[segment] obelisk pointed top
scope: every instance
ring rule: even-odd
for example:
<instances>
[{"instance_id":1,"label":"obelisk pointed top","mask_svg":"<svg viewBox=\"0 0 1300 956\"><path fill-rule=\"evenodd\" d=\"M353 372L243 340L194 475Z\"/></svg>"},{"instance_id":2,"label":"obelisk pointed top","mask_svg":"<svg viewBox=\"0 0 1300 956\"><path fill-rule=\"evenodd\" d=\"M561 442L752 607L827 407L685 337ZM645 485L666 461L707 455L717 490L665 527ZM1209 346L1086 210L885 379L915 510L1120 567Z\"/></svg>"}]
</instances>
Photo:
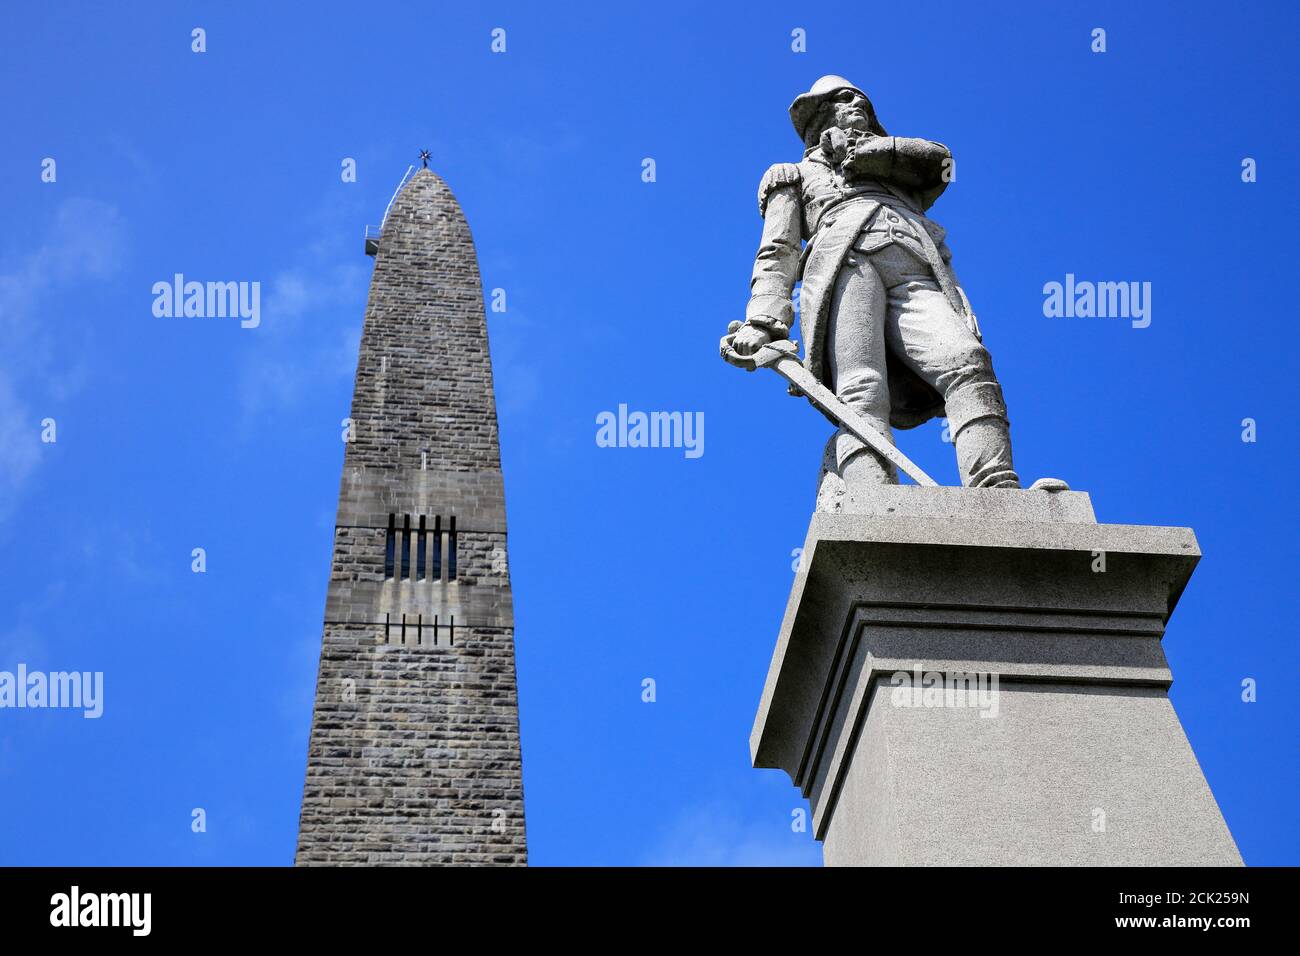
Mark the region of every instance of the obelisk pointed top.
<instances>
[{"instance_id":1,"label":"obelisk pointed top","mask_svg":"<svg viewBox=\"0 0 1300 956\"><path fill-rule=\"evenodd\" d=\"M443 232L449 229L457 230L464 229L468 234L468 227L458 201L448 184L438 173L427 167L416 168L403 184L395 196L386 215L384 226L385 230L399 222L422 224L422 228Z\"/></svg>"},{"instance_id":2,"label":"obelisk pointed top","mask_svg":"<svg viewBox=\"0 0 1300 956\"><path fill-rule=\"evenodd\" d=\"M395 226L395 220L410 223L423 223L441 232L453 231L458 234L458 241L469 242L468 225L459 204L447 183L426 165L419 168L409 167L390 201L379 226L366 226L365 249L367 255L377 256L382 235ZM422 153L422 159L429 152L425 149Z\"/></svg>"}]
</instances>

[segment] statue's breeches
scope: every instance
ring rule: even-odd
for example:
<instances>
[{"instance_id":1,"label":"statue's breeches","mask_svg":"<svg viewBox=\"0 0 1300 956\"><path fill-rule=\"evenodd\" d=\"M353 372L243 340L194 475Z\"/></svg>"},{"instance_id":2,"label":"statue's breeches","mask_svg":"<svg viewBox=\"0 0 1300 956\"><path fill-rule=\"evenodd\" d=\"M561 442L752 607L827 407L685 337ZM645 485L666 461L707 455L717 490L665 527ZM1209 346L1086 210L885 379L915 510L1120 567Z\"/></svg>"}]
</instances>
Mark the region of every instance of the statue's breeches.
<instances>
[{"instance_id":1,"label":"statue's breeches","mask_svg":"<svg viewBox=\"0 0 1300 956\"><path fill-rule=\"evenodd\" d=\"M958 456L964 485L1014 483L1005 407L988 352L944 294L919 248L913 250L907 241L887 239L883 247L876 231L864 231L838 273L829 305L826 351L831 384L838 397L875 423L880 431L889 436L890 396L887 377L887 355L891 352L945 399L950 431L958 445ZM835 457L840 466L865 446L850 435L835 436ZM981 448L961 448L960 434L977 421L995 419L995 424L969 430Z\"/></svg>"}]
</instances>

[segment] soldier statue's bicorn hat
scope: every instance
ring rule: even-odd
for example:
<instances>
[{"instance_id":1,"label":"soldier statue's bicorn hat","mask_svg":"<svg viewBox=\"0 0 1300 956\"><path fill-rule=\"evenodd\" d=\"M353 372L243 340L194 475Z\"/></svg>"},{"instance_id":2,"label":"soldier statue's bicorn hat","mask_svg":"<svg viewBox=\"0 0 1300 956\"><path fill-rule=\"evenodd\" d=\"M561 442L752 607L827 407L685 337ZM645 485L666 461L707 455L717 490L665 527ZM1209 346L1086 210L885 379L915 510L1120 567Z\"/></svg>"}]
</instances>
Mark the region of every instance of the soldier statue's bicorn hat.
<instances>
[{"instance_id":1,"label":"soldier statue's bicorn hat","mask_svg":"<svg viewBox=\"0 0 1300 956\"><path fill-rule=\"evenodd\" d=\"M845 89L851 90L859 94L870 104L870 98L860 89L843 77L836 75L826 75L817 80L812 86L809 91L798 96L789 107L789 113L796 131L801 139L805 139L806 130L825 102L835 94ZM871 105L871 130L878 135L887 135L875 114L874 105Z\"/></svg>"}]
</instances>

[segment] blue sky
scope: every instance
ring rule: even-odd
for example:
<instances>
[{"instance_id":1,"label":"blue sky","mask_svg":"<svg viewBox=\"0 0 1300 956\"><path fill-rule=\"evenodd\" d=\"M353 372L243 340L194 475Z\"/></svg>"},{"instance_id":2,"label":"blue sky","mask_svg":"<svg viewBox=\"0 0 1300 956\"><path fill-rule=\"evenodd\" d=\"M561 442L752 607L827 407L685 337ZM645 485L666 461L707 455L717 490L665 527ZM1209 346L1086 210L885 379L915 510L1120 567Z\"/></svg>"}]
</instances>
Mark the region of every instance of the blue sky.
<instances>
[{"instance_id":1,"label":"blue sky","mask_svg":"<svg viewBox=\"0 0 1300 956\"><path fill-rule=\"evenodd\" d=\"M789 825L797 794L782 773L749 769L747 739L810 511L825 422L766 373L744 375L717 360L717 336L743 311L760 224L753 194L765 167L801 154L784 110L821 73L844 73L869 92L890 132L942 140L957 156L958 179L936 205L1008 396L1020 474L1059 476L1091 494L1100 521L1193 526L1205 554L1165 636L1176 709L1247 862L1297 864L1295 497L1295 219L1300 106L1294 62L1300 14L1294 3L959 3L835 6L659 4L628 6L321 4L10 4L3 13L0 303L0 668L104 671L105 714L0 710L0 863L289 864L295 842L346 416L370 268L361 240L421 147L458 195L474 231L485 287L507 289L508 312L490 316L510 525L529 843L534 864L813 863L819 849ZM262 323L154 318L150 288L174 275L262 283ZM1043 317L1042 285L1065 277L1152 282L1152 324ZM705 451L597 448L595 414L619 407L705 413ZM902 448L942 482L957 481L952 452L934 423L899 437ZM1107 29L1107 53L1089 52L1092 28ZM489 52L492 28L506 29L507 53ZM207 573L190 572L192 548L207 549ZM207 53L190 52L193 27L207 29ZM642 678L657 680L658 702L641 702ZM1240 701L1242 679L1258 681L1258 702ZM807 30L807 53L790 51L792 29ZM1258 182L1241 182L1244 157L1258 161ZM357 160L357 183L340 181L344 157ZM207 811L207 833L190 832L194 807ZM40 442L45 417L57 421L57 443ZM41 182L43 158L57 160L57 182ZM1258 441L1242 442L1242 419L1257 420ZM656 160L657 182L641 181L643 158Z\"/></svg>"}]
</instances>

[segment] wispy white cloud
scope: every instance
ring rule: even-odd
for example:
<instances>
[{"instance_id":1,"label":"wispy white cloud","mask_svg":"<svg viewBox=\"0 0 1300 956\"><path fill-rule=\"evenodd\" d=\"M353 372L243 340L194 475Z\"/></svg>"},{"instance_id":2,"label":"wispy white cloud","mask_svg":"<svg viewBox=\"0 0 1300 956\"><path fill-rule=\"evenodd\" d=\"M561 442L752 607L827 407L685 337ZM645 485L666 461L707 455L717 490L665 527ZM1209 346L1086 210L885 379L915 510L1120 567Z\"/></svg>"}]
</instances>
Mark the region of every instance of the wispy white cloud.
<instances>
[{"instance_id":1,"label":"wispy white cloud","mask_svg":"<svg viewBox=\"0 0 1300 956\"><path fill-rule=\"evenodd\" d=\"M69 586L66 579L59 578L51 581L35 592L15 602L7 608L5 628L0 631L0 669L11 669L21 662L34 669L44 669L54 663L54 648L48 636L48 631L44 624L66 604Z\"/></svg>"},{"instance_id":2,"label":"wispy white cloud","mask_svg":"<svg viewBox=\"0 0 1300 956\"><path fill-rule=\"evenodd\" d=\"M28 403L21 399L7 369L0 365L0 520L5 519L15 505L19 494L37 468L40 459L39 420Z\"/></svg>"},{"instance_id":3,"label":"wispy white cloud","mask_svg":"<svg viewBox=\"0 0 1300 956\"><path fill-rule=\"evenodd\" d=\"M303 328L303 318L354 299L365 284L365 273L349 264L332 270L283 272L272 281L266 297L264 334L239 376L239 403L250 418L273 408L290 407L303 400L319 382L351 377L356 371L356 353L360 343L360 315L354 325L322 332Z\"/></svg>"},{"instance_id":4,"label":"wispy white cloud","mask_svg":"<svg viewBox=\"0 0 1300 956\"><path fill-rule=\"evenodd\" d=\"M366 283L369 275L368 262L359 261L361 216L351 202L330 195L305 225L320 237L305 247L296 261L272 277L265 290L262 324L254 334L259 336L238 379L238 398L247 421L297 405L323 383L351 378L355 371ZM337 313L328 323L320 319Z\"/></svg>"},{"instance_id":5,"label":"wispy white cloud","mask_svg":"<svg viewBox=\"0 0 1300 956\"><path fill-rule=\"evenodd\" d=\"M282 727L294 745L305 744L315 703L318 676L317 672L321 653L321 637L313 632L286 643L284 657L286 668L275 705L282 720Z\"/></svg>"},{"instance_id":6,"label":"wispy white cloud","mask_svg":"<svg viewBox=\"0 0 1300 956\"><path fill-rule=\"evenodd\" d=\"M54 356L55 338L43 306L50 294L64 285L91 280L104 281L120 271L126 252L126 227L116 207L96 200L71 198L59 203L53 220L34 248L0 272L0 369L0 522L7 518L41 462L40 416L34 407L35 394L61 401L78 392L88 376L85 360L66 355Z\"/></svg>"},{"instance_id":7,"label":"wispy white cloud","mask_svg":"<svg viewBox=\"0 0 1300 956\"><path fill-rule=\"evenodd\" d=\"M761 822L741 821L738 809L718 803L687 808L661 832L659 839L646 854L643 863L648 866L726 866L749 867L782 866L821 866L820 846L806 833L793 832L789 818Z\"/></svg>"},{"instance_id":8,"label":"wispy white cloud","mask_svg":"<svg viewBox=\"0 0 1300 956\"><path fill-rule=\"evenodd\" d=\"M521 411L532 405L540 394L541 384L535 353L527 347L528 336L537 333L526 331L536 324L523 314L514 310L503 313L488 312L489 338L491 353L494 389L499 415L506 415Z\"/></svg>"},{"instance_id":9,"label":"wispy white cloud","mask_svg":"<svg viewBox=\"0 0 1300 956\"><path fill-rule=\"evenodd\" d=\"M99 575L114 580L123 586L132 585L143 589L158 586L164 577L161 570L166 560L159 543L148 528L121 523L110 516L102 516L99 521L86 527L81 535L81 557L87 567ZM189 564L188 554L176 560Z\"/></svg>"}]
</instances>

